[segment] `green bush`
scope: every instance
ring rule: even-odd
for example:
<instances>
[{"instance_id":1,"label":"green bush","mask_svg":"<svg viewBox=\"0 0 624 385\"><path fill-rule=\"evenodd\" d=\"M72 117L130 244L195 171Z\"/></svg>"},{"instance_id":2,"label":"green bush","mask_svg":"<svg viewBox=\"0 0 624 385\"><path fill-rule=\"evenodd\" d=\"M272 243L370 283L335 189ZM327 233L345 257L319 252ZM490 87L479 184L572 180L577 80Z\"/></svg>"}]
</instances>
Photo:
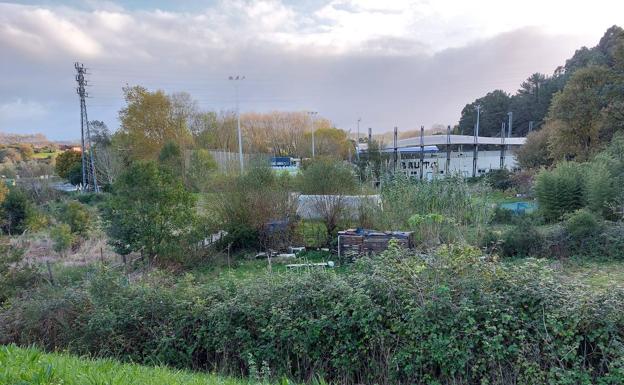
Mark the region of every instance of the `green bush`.
<instances>
[{"instance_id":1,"label":"green bush","mask_svg":"<svg viewBox=\"0 0 624 385\"><path fill-rule=\"evenodd\" d=\"M69 225L63 223L54 227L50 231L50 236L53 242L53 250L61 254L61 256L65 256L67 250L71 247L74 240L74 236Z\"/></svg>"},{"instance_id":2,"label":"green bush","mask_svg":"<svg viewBox=\"0 0 624 385\"><path fill-rule=\"evenodd\" d=\"M598 217L587 209L582 209L576 211L568 216L565 222L565 228L572 242L579 244L587 240L590 240L597 236L601 231L601 224Z\"/></svg>"},{"instance_id":3,"label":"green bush","mask_svg":"<svg viewBox=\"0 0 624 385\"><path fill-rule=\"evenodd\" d=\"M22 233L27 229L27 221L32 214L34 209L31 202L26 195L21 189L15 187L10 189L4 200L0 205L1 226L4 232L10 235Z\"/></svg>"},{"instance_id":4,"label":"green bush","mask_svg":"<svg viewBox=\"0 0 624 385\"><path fill-rule=\"evenodd\" d=\"M292 235L296 209L288 189L290 182L290 176L276 176L269 167L254 167L245 174L230 181L224 192L217 194L214 205L217 216L215 228L227 230L228 236L222 241L220 246L226 246L230 242L235 249L244 249L261 247L279 249L281 244L286 243ZM287 226L279 231L271 232L268 224L275 221L288 222Z\"/></svg>"},{"instance_id":5,"label":"green bush","mask_svg":"<svg viewBox=\"0 0 624 385\"><path fill-rule=\"evenodd\" d=\"M503 256L510 257L514 256L517 257L539 256L543 249L544 241L542 236L532 223L530 220L525 219L523 220L519 220L515 226L505 232L502 237L501 251Z\"/></svg>"},{"instance_id":6,"label":"green bush","mask_svg":"<svg viewBox=\"0 0 624 385\"><path fill-rule=\"evenodd\" d=\"M67 348L76 353L118 357L129 361L246 375L261 371L271 377L285 376L301 381L320 376L341 384L508 384L511 378L518 384L619 384L624 376L624 291L617 287L604 294L580 293L575 285L559 280L545 264L531 259L512 264L500 264L481 258L478 250L447 246L426 260L395 248L374 259L363 258L353 265L349 274L320 271L264 276L242 281L218 281L202 285L189 278L175 284L160 279L131 285L124 276L106 272L94 276L86 286L41 291L0 310L0 343L35 344L51 349Z\"/></svg>"},{"instance_id":7,"label":"green bush","mask_svg":"<svg viewBox=\"0 0 624 385\"><path fill-rule=\"evenodd\" d=\"M535 188L539 207L546 220L551 221L556 221L561 219L566 213L570 213L581 208L586 204L585 193L585 178L584 165L572 162L566 162L559 164L554 170L542 170L537 176Z\"/></svg>"},{"instance_id":8,"label":"green bush","mask_svg":"<svg viewBox=\"0 0 624 385\"><path fill-rule=\"evenodd\" d=\"M486 179L488 184L494 189L504 191L510 189L513 185L512 177L512 173L506 169L501 169L497 170L493 170L486 174Z\"/></svg>"},{"instance_id":9,"label":"green bush","mask_svg":"<svg viewBox=\"0 0 624 385\"><path fill-rule=\"evenodd\" d=\"M68 225L72 233L83 236L87 234L92 224L92 216L88 208L80 202L72 200L62 206L57 214L58 220Z\"/></svg>"},{"instance_id":10,"label":"green bush","mask_svg":"<svg viewBox=\"0 0 624 385\"><path fill-rule=\"evenodd\" d=\"M508 209L503 208L498 206L494 209L492 217L491 222L497 224L509 224L513 222L515 215L513 211Z\"/></svg>"}]
</instances>

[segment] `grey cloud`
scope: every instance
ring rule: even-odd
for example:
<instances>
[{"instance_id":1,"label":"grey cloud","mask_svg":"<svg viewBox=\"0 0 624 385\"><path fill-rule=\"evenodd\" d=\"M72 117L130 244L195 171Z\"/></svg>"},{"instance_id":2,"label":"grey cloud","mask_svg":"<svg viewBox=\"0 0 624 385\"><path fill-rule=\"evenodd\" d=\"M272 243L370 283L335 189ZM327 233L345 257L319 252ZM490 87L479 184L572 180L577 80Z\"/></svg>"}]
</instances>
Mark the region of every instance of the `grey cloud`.
<instances>
[{"instance_id":1,"label":"grey cloud","mask_svg":"<svg viewBox=\"0 0 624 385\"><path fill-rule=\"evenodd\" d=\"M91 68L89 110L90 118L104 120L112 129L117 126L117 112L123 104L121 89L125 84L139 84L172 92L187 91L196 98L203 109L230 109L234 103L232 84L227 81L227 75L239 73L247 77L241 88L241 108L246 111L291 110L315 109L344 129L355 129L356 118L362 116L362 128L370 126L376 131L386 131L397 125L402 129L412 129L424 125L457 123L462 106L496 87L513 92L524 78L536 71L550 73L582 44L593 44L566 36L553 36L534 29L517 30L462 47L429 54L425 43L410 38L382 37L365 42L359 50L340 53L314 45L292 44L279 26L267 26L261 31L252 26L232 25L229 19L214 13L189 15L142 13L91 13L88 21L77 20L71 14L62 14L69 32L76 27L100 47L96 55L62 47L28 49L17 42L0 38L0 106L20 100L27 104L48 106L49 114L31 118L15 109L10 119L0 116L0 130L23 133L37 131L59 139L77 138L79 134L79 114L72 63L78 59ZM0 18L0 28L22 29L42 39L57 32ZM277 23L288 16L288 9L284 10L266 23ZM56 44L66 38L63 34L49 37Z\"/></svg>"}]
</instances>

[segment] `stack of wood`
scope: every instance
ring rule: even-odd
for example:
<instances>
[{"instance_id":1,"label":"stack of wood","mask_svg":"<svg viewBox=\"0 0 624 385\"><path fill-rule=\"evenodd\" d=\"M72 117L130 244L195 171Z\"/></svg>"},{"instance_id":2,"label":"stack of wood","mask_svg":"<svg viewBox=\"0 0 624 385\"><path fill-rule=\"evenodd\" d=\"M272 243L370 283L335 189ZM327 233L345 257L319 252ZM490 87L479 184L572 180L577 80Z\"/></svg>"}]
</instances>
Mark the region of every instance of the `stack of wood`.
<instances>
[{"instance_id":1,"label":"stack of wood","mask_svg":"<svg viewBox=\"0 0 624 385\"><path fill-rule=\"evenodd\" d=\"M339 256L357 256L365 254L376 254L386 250L390 240L395 239L400 246L407 248L414 248L413 232L393 231L381 231L366 229L357 229L350 229L338 232L338 252Z\"/></svg>"}]
</instances>

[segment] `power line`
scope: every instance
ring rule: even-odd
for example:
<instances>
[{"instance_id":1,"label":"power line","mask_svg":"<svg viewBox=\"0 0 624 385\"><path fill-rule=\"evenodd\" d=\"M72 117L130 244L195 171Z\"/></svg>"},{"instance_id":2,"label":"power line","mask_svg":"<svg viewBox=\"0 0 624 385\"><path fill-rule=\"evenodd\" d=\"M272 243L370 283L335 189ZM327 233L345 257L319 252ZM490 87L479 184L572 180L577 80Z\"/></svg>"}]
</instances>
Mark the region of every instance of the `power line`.
<instances>
[{"instance_id":1,"label":"power line","mask_svg":"<svg viewBox=\"0 0 624 385\"><path fill-rule=\"evenodd\" d=\"M89 96L84 88L89 84L85 78L87 71L83 64L76 62L74 66L77 72L76 79L78 85L77 90L80 100L81 132L81 155L82 183L83 191L92 191L99 192L94 162L94 157L91 139L85 98ZM88 159L87 157L88 150Z\"/></svg>"}]
</instances>

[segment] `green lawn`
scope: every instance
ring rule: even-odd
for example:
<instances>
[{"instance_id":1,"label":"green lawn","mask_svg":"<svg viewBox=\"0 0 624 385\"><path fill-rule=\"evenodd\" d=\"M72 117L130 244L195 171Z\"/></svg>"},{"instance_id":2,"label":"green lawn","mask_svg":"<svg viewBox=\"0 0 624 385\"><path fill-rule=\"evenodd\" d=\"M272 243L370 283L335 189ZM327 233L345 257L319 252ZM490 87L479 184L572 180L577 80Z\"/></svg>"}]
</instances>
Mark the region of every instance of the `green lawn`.
<instances>
[{"instance_id":1,"label":"green lawn","mask_svg":"<svg viewBox=\"0 0 624 385\"><path fill-rule=\"evenodd\" d=\"M38 153L34 153L33 156L34 159L47 159L52 157L59 152L40 152Z\"/></svg>"},{"instance_id":2,"label":"green lawn","mask_svg":"<svg viewBox=\"0 0 624 385\"><path fill-rule=\"evenodd\" d=\"M193 373L161 367L149 367L131 364L124 364L108 359L95 360L76 357L64 354L45 354L33 348L25 349L10 345L0 347L0 384L23 385L112 385L193 385L250 385L250 382L226 378L210 374Z\"/></svg>"}]
</instances>

